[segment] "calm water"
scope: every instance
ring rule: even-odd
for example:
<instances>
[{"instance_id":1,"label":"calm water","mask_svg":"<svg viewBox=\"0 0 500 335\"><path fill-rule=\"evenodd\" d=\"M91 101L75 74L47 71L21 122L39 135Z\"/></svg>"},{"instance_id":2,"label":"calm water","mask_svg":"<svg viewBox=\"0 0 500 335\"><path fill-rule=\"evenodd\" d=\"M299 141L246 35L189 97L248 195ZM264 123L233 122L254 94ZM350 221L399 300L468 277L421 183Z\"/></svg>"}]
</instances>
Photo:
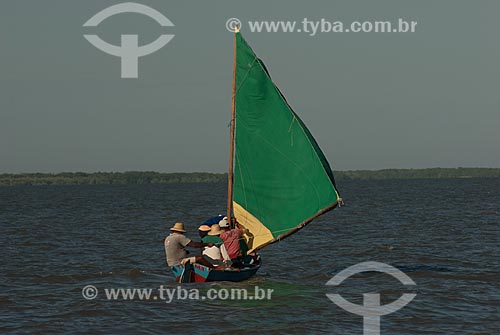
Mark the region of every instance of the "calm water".
<instances>
[{"instance_id":1,"label":"calm water","mask_svg":"<svg viewBox=\"0 0 500 335\"><path fill-rule=\"evenodd\" d=\"M171 224L178 220L187 223L189 237L195 237L195 228L209 216L223 212L225 203L225 185L211 184L112 186L60 186L0 188L0 211L2 270L0 274L0 333L163 334L257 334L312 334L319 333L342 334L362 334L362 318L342 310L325 297L325 293L339 293L352 302L361 304L363 292L382 293L382 303L392 302L406 292L418 293L416 298L403 309L381 318L382 334L500 334L500 179L441 180L338 182L347 205L320 218L294 236L263 251L264 264L256 277L243 283L192 284L188 287L205 291L213 287L269 288L274 290L271 301L201 301L175 300L170 304L160 301L108 301L102 293L92 302L82 298L82 287L91 284L99 288L156 288L163 284L173 288L177 286L165 265L162 242ZM369 273L351 277L338 287L324 286L331 277L346 267L368 260L388 263L406 272L418 285L413 288L404 286L388 274Z\"/></svg>"}]
</instances>

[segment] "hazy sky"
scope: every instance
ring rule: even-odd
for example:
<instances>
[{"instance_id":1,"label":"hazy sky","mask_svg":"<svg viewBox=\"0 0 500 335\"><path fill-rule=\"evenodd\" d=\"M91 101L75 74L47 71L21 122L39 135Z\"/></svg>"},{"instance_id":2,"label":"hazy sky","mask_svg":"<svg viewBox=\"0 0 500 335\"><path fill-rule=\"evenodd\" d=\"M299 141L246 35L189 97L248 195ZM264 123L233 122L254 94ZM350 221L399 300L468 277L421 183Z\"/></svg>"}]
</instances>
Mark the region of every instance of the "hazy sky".
<instances>
[{"instance_id":1,"label":"hazy sky","mask_svg":"<svg viewBox=\"0 0 500 335\"><path fill-rule=\"evenodd\" d=\"M401 1L331 1L221 1L135 1L155 8L171 20L176 27L161 28L154 20L139 14L124 14L113 16L94 28L83 28L82 24L99 11L121 1L1 0L0 12L0 172L123 171L135 170L224 172L227 168L233 38L225 28L227 18L238 17L243 23L242 33L254 50L265 61L273 79L314 135L335 170L425 167L499 167L500 121L499 63L500 1ZM336 21L405 19L418 21L417 33L319 33L313 36L303 33L251 33L246 22L250 20L304 20L302 19ZM154 54L139 59L139 79L120 79L120 59L98 50L83 38L84 33L94 33L111 44L119 44L121 34L139 34L139 44L147 44L163 33L175 34L173 40Z\"/></svg>"}]
</instances>

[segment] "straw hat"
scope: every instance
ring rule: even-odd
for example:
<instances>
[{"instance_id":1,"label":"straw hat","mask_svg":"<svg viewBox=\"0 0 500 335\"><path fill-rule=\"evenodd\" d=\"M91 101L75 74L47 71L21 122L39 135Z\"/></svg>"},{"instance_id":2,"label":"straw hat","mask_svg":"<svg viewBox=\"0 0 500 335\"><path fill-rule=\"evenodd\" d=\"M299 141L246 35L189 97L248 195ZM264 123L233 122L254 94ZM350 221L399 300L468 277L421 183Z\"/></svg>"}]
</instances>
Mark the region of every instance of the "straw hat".
<instances>
[{"instance_id":1,"label":"straw hat","mask_svg":"<svg viewBox=\"0 0 500 335\"><path fill-rule=\"evenodd\" d=\"M208 235L213 236L220 235L222 232L219 225L217 224L215 224L211 226L211 229L209 233L208 231Z\"/></svg>"},{"instance_id":2,"label":"straw hat","mask_svg":"<svg viewBox=\"0 0 500 335\"><path fill-rule=\"evenodd\" d=\"M211 227L207 225L201 225L198 229L198 230L206 232L206 231L210 231L211 229Z\"/></svg>"},{"instance_id":3,"label":"straw hat","mask_svg":"<svg viewBox=\"0 0 500 335\"><path fill-rule=\"evenodd\" d=\"M179 222L175 223L173 227L169 229L172 231L182 232L186 232L184 228L184 224Z\"/></svg>"}]
</instances>

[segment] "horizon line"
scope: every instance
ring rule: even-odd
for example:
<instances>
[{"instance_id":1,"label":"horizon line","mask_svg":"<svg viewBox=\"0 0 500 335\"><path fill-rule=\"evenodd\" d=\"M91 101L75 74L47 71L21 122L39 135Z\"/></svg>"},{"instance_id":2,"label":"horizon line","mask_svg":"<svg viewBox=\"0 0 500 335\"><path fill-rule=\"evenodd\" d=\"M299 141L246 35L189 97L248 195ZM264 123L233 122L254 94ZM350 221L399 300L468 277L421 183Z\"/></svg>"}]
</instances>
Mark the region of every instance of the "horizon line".
<instances>
[{"instance_id":1,"label":"horizon line","mask_svg":"<svg viewBox=\"0 0 500 335\"><path fill-rule=\"evenodd\" d=\"M153 170L123 170L119 171L99 170L93 171L70 171L48 172L42 172L38 171L34 172L0 172L0 175L11 174L15 175L24 174L51 174L74 173L94 174L99 173L149 173L172 174L177 174L181 173L186 174L194 174L198 173L213 174L227 174L228 172L190 171L191 172L183 171L179 171L169 172ZM375 172L391 170L417 170L440 169L500 169L500 167L483 167L479 166L471 167L466 167L460 166L458 167L436 167L414 168L392 168L370 169L353 169L337 170L333 170L333 172Z\"/></svg>"}]
</instances>

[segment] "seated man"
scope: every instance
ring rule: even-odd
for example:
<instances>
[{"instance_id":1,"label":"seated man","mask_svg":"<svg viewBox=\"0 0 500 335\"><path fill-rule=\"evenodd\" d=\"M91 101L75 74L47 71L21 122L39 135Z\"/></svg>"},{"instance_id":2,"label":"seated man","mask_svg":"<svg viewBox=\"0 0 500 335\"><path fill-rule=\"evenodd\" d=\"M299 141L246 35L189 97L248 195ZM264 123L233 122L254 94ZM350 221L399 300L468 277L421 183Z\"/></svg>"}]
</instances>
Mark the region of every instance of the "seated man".
<instances>
[{"instance_id":1,"label":"seated man","mask_svg":"<svg viewBox=\"0 0 500 335\"><path fill-rule=\"evenodd\" d=\"M201 256L198 256L187 258L188 251L185 248L188 246L196 248L200 248L212 245L213 244L209 244L200 242L195 242L191 240L184 235L185 231L183 223L177 222L170 230L171 234L165 239L164 243L167 263L170 267L175 265L187 263L185 262L189 261L192 263L198 262L199 263L207 266L211 266L211 264L204 260Z\"/></svg>"},{"instance_id":2,"label":"seated man","mask_svg":"<svg viewBox=\"0 0 500 335\"><path fill-rule=\"evenodd\" d=\"M215 266L219 266L226 265L230 264L230 259L226 249L223 241L219 236L221 232L220 225L216 224L212 226L210 231L202 240L202 242L212 244L212 246L205 247L203 251L203 258Z\"/></svg>"},{"instance_id":3,"label":"seated man","mask_svg":"<svg viewBox=\"0 0 500 335\"><path fill-rule=\"evenodd\" d=\"M230 229L229 223L225 217L224 219L219 222L219 226L224 230L220 236L224 242L225 247L232 262L236 265L241 264L242 259L246 254L248 250L248 247L243 236L245 229L238 228ZM235 225L237 226L237 221L235 221Z\"/></svg>"},{"instance_id":4,"label":"seated man","mask_svg":"<svg viewBox=\"0 0 500 335\"><path fill-rule=\"evenodd\" d=\"M210 233L211 227L207 225L202 225L198 228L198 232L201 239L203 239L207 235L209 231Z\"/></svg>"}]
</instances>

